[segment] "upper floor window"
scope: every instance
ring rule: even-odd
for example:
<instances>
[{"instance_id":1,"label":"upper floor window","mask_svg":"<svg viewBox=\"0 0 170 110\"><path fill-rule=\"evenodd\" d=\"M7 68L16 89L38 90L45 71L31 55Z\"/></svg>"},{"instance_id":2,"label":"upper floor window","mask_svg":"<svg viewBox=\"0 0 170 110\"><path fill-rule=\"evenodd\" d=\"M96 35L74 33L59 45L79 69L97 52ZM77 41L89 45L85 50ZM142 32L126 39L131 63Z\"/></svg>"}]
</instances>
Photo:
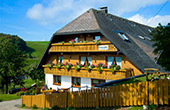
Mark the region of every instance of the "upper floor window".
<instances>
[{"instance_id":1,"label":"upper floor window","mask_svg":"<svg viewBox=\"0 0 170 110\"><path fill-rule=\"evenodd\" d=\"M78 37L75 38L75 43L78 43Z\"/></svg>"},{"instance_id":2,"label":"upper floor window","mask_svg":"<svg viewBox=\"0 0 170 110\"><path fill-rule=\"evenodd\" d=\"M53 78L53 84L56 85L61 85L61 76L54 75Z\"/></svg>"},{"instance_id":3,"label":"upper floor window","mask_svg":"<svg viewBox=\"0 0 170 110\"><path fill-rule=\"evenodd\" d=\"M107 64L109 69L109 66L113 64L118 65L121 67L122 63L121 65L122 58L120 57L107 57Z\"/></svg>"},{"instance_id":4,"label":"upper floor window","mask_svg":"<svg viewBox=\"0 0 170 110\"><path fill-rule=\"evenodd\" d=\"M81 78L76 77L72 77L72 86L75 87L80 87L81 85Z\"/></svg>"},{"instance_id":5,"label":"upper floor window","mask_svg":"<svg viewBox=\"0 0 170 110\"><path fill-rule=\"evenodd\" d=\"M58 63L63 63L63 56L58 56Z\"/></svg>"},{"instance_id":6,"label":"upper floor window","mask_svg":"<svg viewBox=\"0 0 170 110\"><path fill-rule=\"evenodd\" d=\"M93 40L97 40L102 38L99 36L95 36L95 39Z\"/></svg>"},{"instance_id":7,"label":"upper floor window","mask_svg":"<svg viewBox=\"0 0 170 110\"><path fill-rule=\"evenodd\" d=\"M83 65L92 64L92 57L81 57L81 59L80 63Z\"/></svg>"}]
</instances>

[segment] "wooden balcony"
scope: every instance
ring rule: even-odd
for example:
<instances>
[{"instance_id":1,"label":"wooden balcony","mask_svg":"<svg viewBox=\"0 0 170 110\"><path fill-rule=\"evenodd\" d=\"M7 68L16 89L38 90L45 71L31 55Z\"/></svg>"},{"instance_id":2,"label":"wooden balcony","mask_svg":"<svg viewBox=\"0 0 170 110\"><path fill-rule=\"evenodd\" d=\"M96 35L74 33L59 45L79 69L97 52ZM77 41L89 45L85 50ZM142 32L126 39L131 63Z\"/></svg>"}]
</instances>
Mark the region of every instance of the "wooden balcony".
<instances>
[{"instance_id":1,"label":"wooden balcony","mask_svg":"<svg viewBox=\"0 0 170 110\"><path fill-rule=\"evenodd\" d=\"M69 71L67 70L63 67L61 69L57 69L56 67L49 68L47 65L43 65L44 69L44 73L47 74L61 75L65 76L80 77L92 78L101 79L116 80L129 77L133 75L133 69L131 69L123 70L125 69L117 70L116 71L112 73L111 71L110 73L110 69L102 69L102 72L101 73L97 71L97 68L93 68L91 72L89 72L83 67L79 70L81 71L76 71L73 66Z\"/></svg>"},{"instance_id":2,"label":"wooden balcony","mask_svg":"<svg viewBox=\"0 0 170 110\"><path fill-rule=\"evenodd\" d=\"M101 41L99 45L97 45L93 42L83 43L74 43L73 47L70 43L63 43L65 44L59 43L55 43L51 44L51 48L50 48L49 52L115 52L117 51L116 47L112 44L111 43L110 41L103 41L102 43Z\"/></svg>"}]
</instances>

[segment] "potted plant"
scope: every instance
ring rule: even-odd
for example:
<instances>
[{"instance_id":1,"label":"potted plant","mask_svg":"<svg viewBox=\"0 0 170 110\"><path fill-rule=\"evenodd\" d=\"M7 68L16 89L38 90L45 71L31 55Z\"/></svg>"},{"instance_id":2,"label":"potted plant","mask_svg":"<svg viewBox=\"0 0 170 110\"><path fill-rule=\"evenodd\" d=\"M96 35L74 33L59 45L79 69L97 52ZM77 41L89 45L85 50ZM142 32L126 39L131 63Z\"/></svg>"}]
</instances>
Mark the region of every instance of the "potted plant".
<instances>
[{"instance_id":1,"label":"potted plant","mask_svg":"<svg viewBox=\"0 0 170 110\"><path fill-rule=\"evenodd\" d=\"M59 63L54 66L58 69L62 69L60 68L64 65L61 63Z\"/></svg>"},{"instance_id":2,"label":"potted plant","mask_svg":"<svg viewBox=\"0 0 170 110\"><path fill-rule=\"evenodd\" d=\"M51 68L56 64L52 63L52 61L48 61L47 65L50 69Z\"/></svg>"},{"instance_id":3,"label":"potted plant","mask_svg":"<svg viewBox=\"0 0 170 110\"><path fill-rule=\"evenodd\" d=\"M83 43L88 43L90 41L84 40L83 39Z\"/></svg>"},{"instance_id":4,"label":"potted plant","mask_svg":"<svg viewBox=\"0 0 170 110\"><path fill-rule=\"evenodd\" d=\"M78 71L82 68L82 64L79 64L77 61L76 64L75 63L74 68Z\"/></svg>"},{"instance_id":5,"label":"potted plant","mask_svg":"<svg viewBox=\"0 0 170 110\"><path fill-rule=\"evenodd\" d=\"M73 65L71 63L65 62L67 63L62 65L65 67L65 69L70 70Z\"/></svg>"},{"instance_id":6,"label":"potted plant","mask_svg":"<svg viewBox=\"0 0 170 110\"><path fill-rule=\"evenodd\" d=\"M103 64L101 63L100 63L96 66L97 68L97 72L98 70L101 74L101 72L103 68L102 69Z\"/></svg>"},{"instance_id":7,"label":"potted plant","mask_svg":"<svg viewBox=\"0 0 170 110\"><path fill-rule=\"evenodd\" d=\"M72 39L72 40L68 42L73 46L74 46L75 40L76 39Z\"/></svg>"},{"instance_id":8,"label":"potted plant","mask_svg":"<svg viewBox=\"0 0 170 110\"><path fill-rule=\"evenodd\" d=\"M115 65L113 64L109 66L109 68L112 73L116 70L120 70L120 66L119 65Z\"/></svg>"},{"instance_id":9,"label":"potted plant","mask_svg":"<svg viewBox=\"0 0 170 110\"><path fill-rule=\"evenodd\" d=\"M60 41L61 44L63 45L65 42L64 41Z\"/></svg>"},{"instance_id":10,"label":"potted plant","mask_svg":"<svg viewBox=\"0 0 170 110\"><path fill-rule=\"evenodd\" d=\"M96 67L92 64L93 65L87 64L85 67L85 69L89 72L94 68Z\"/></svg>"},{"instance_id":11,"label":"potted plant","mask_svg":"<svg viewBox=\"0 0 170 110\"><path fill-rule=\"evenodd\" d=\"M96 45L100 45L98 44L102 41L99 39L95 40L92 41L95 42Z\"/></svg>"}]
</instances>

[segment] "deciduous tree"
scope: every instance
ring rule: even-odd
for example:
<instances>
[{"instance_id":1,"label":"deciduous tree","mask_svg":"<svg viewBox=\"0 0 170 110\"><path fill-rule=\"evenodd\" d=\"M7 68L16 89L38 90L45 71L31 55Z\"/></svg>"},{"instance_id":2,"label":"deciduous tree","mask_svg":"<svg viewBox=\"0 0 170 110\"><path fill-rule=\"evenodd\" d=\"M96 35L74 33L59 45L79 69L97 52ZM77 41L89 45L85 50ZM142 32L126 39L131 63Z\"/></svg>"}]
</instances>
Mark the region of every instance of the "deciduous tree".
<instances>
[{"instance_id":1,"label":"deciduous tree","mask_svg":"<svg viewBox=\"0 0 170 110\"><path fill-rule=\"evenodd\" d=\"M152 41L154 42L153 47L155 47L154 52L156 54L158 54L157 61L158 59L158 64L159 64L167 70L170 71L170 24L169 22L166 26L162 26L161 24L154 29L151 34L153 37Z\"/></svg>"},{"instance_id":2,"label":"deciduous tree","mask_svg":"<svg viewBox=\"0 0 170 110\"><path fill-rule=\"evenodd\" d=\"M8 93L8 87L11 82L14 82L15 84L19 84L23 81L17 78L22 77L20 76L24 75L25 58L24 54L21 50L20 51L17 47L12 41L12 39L8 39L4 37L0 37L0 75L2 79L3 77L3 83L4 85L2 86L3 88L2 90L4 90L4 86L5 84L6 88L6 93Z\"/></svg>"}]
</instances>

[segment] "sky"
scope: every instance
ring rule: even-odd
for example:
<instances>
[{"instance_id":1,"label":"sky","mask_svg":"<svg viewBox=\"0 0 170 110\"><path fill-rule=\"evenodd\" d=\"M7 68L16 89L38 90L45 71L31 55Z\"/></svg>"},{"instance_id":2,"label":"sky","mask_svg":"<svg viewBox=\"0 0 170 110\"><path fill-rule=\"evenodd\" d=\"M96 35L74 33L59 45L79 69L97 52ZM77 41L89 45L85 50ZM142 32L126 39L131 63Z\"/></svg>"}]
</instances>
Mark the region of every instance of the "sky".
<instances>
[{"instance_id":1,"label":"sky","mask_svg":"<svg viewBox=\"0 0 170 110\"><path fill-rule=\"evenodd\" d=\"M170 22L170 0L0 0L0 33L10 34L13 35L17 35L21 38L26 41L49 41L53 33L55 32L73 20L91 8L99 9L99 7L108 6L108 12L114 15L122 17L137 22L154 27L156 27L160 22L163 26Z\"/></svg>"}]
</instances>

